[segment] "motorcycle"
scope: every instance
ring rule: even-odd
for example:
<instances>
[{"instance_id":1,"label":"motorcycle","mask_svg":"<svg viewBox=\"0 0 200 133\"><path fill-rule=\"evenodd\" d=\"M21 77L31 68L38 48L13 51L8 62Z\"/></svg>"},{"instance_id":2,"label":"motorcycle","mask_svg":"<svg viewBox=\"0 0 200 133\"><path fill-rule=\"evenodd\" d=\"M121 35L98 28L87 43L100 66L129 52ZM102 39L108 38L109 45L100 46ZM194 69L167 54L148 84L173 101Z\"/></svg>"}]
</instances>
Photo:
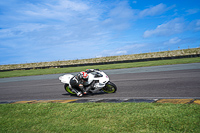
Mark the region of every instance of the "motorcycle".
<instances>
[{"instance_id":1,"label":"motorcycle","mask_svg":"<svg viewBox=\"0 0 200 133\"><path fill-rule=\"evenodd\" d=\"M87 69L88 76L89 76L88 80L88 84L90 84L94 81L95 83L93 87L93 88L90 89L90 93L93 93L102 92L102 91L106 93L115 93L117 91L117 87L114 83L110 82L109 78L104 72L99 70L100 69ZM64 82L64 89L70 94L76 94L71 87L70 82L70 80L75 76L71 74L66 74L64 75L59 77L59 79L63 84Z\"/></svg>"}]
</instances>

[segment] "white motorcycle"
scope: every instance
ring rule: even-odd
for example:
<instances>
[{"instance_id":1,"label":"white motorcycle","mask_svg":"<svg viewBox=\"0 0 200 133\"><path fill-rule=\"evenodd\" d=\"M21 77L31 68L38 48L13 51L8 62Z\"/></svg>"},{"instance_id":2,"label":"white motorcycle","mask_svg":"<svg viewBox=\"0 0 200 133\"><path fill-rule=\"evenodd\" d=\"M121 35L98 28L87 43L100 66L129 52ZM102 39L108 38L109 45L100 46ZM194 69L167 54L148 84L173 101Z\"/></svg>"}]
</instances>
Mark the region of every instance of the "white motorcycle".
<instances>
[{"instance_id":1,"label":"white motorcycle","mask_svg":"<svg viewBox=\"0 0 200 133\"><path fill-rule=\"evenodd\" d=\"M98 69L88 69L87 72L89 77L88 80L88 84L91 84L94 80L95 82L94 86L90 90L91 93L96 93L100 91L102 91L106 93L115 93L117 90L117 88L115 84L109 81L109 77L102 71L101 71ZM66 74L64 75L59 77L59 80L63 83L65 83L64 88L69 94L76 94L71 87L70 82L70 80L75 76L71 74Z\"/></svg>"}]
</instances>

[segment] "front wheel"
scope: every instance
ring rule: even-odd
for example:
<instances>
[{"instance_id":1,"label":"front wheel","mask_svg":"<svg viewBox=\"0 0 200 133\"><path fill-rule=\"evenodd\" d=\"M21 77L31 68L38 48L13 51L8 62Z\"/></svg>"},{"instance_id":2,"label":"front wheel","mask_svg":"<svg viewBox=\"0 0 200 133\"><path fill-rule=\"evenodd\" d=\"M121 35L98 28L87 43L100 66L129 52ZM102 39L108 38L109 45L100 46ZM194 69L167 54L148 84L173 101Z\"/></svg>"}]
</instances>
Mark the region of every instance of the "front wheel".
<instances>
[{"instance_id":1,"label":"front wheel","mask_svg":"<svg viewBox=\"0 0 200 133\"><path fill-rule=\"evenodd\" d=\"M77 93L73 92L72 91L68 84L66 84L65 83L64 88L69 94L75 94Z\"/></svg>"},{"instance_id":2,"label":"front wheel","mask_svg":"<svg viewBox=\"0 0 200 133\"><path fill-rule=\"evenodd\" d=\"M103 91L107 93L115 93L117 90L117 88L115 84L109 81L105 86L106 87L102 88Z\"/></svg>"}]
</instances>

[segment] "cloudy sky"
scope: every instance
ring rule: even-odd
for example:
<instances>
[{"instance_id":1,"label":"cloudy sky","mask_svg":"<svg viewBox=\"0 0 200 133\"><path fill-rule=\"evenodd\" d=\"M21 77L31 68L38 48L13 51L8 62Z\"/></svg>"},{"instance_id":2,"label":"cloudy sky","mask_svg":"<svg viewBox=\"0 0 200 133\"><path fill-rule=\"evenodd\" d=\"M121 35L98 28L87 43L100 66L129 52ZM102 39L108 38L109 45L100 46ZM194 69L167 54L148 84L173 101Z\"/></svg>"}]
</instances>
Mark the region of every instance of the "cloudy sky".
<instances>
[{"instance_id":1,"label":"cloudy sky","mask_svg":"<svg viewBox=\"0 0 200 133\"><path fill-rule=\"evenodd\" d=\"M89 58L118 55L131 54L172 50L200 47L200 4L199 0L114 0L0 0L0 65L51 61L66 60Z\"/></svg>"}]
</instances>

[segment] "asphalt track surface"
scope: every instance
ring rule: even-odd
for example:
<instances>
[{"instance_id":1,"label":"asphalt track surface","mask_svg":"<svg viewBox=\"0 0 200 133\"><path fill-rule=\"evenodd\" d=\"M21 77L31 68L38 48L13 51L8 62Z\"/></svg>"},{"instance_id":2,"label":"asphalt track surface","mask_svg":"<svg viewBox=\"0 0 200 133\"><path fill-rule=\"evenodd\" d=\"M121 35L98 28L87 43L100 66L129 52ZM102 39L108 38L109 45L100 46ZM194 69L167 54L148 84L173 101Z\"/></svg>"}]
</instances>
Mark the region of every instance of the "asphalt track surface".
<instances>
[{"instance_id":1,"label":"asphalt track surface","mask_svg":"<svg viewBox=\"0 0 200 133\"><path fill-rule=\"evenodd\" d=\"M170 65L162 66L146 67L123 69L107 70L103 71L110 77L110 81L116 84L118 88L117 92L112 94L99 93L91 95L92 94L85 95L79 99L152 99L175 98L186 98L200 99L200 63L193 63L191 64ZM6 78L0 79L0 103L12 102L17 101L40 100L65 100L76 99L78 97L69 95L63 88L64 84L59 81L58 77L64 74L53 74L51 75L32 76L22 77Z\"/></svg>"}]
</instances>

